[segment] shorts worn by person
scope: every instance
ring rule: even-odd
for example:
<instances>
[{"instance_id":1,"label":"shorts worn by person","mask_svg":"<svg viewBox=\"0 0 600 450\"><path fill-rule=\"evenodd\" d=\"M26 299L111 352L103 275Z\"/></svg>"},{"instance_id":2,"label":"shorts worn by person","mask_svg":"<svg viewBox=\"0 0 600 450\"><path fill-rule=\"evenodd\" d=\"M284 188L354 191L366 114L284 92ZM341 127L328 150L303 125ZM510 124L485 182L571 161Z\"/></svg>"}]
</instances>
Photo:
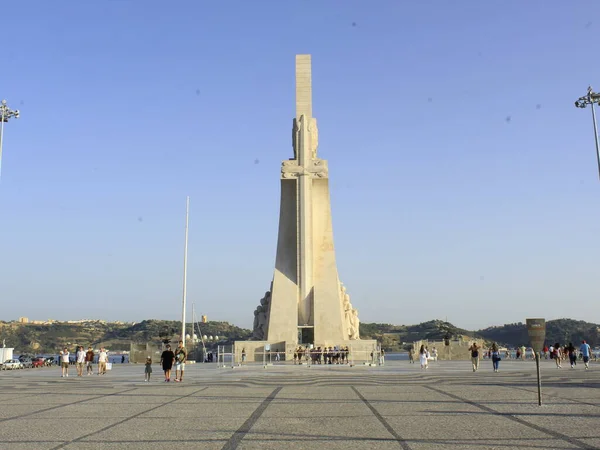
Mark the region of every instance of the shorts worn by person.
<instances>
[{"instance_id":1,"label":"shorts worn by person","mask_svg":"<svg viewBox=\"0 0 600 450\"><path fill-rule=\"evenodd\" d=\"M93 347L88 347L88 349L86 353L85 359L87 371L87 376L92 375L93 371L93 367L92 366L94 359L94 352L92 348Z\"/></svg>"},{"instance_id":2,"label":"shorts worn by person","mask_svg":"<svg viewBox=\"0 0 600 450\"><path fill-rule=\"evenodd\" d=\"M83 368L85 363L86 357L86 351L85 353L83 346L79 346L76 355L76 366L78 377L82 377L83 375Z\"/></svg>"},{"instance_id":3,"label":"shorts worn by person","mask_svg":"<svg viewBox=\"0 0 600 450\"><path fill-rule=\"evenodd\" d=\"M105 349L106 348L101 348L98 357L98 375L102 375L106 374L106 365L108 361L108 354Z\"/></svg>"},{"instance_id":4,"label":"shorts worn by person","mask_svg":"<svg viewBox=\"0 0 600 450\"><path fill-rule=\"evenodd\" d=\"M178 347L175 352L175 367L176 371L175 382L182 382L184 373L187 356L187 350L183 345L183 341L179 341Z\"/></svg>"},{"instance_id":5,"label":"shorts worn by person","mask_svg":"<svg viewBox=\"0 0 600 450\"><path fill-rule=\"evenodd\" d=\"M580 347L580 351L585 365L585 370L589 370L589 363L591 356L591 348L589 344L588 345L584 339Z\"/></svg>"},{"instance_id":6,"label":"shorts worn by person","mask_svg":"<svg viewBox=\"0 0 600 450\"><path fill-rule=\"evenodd\" d=\"M61 377L68 377L68 371L70 359L70 354L67 348L65 348L60 352L61 370Z\"/></svg>"}]
</instances>

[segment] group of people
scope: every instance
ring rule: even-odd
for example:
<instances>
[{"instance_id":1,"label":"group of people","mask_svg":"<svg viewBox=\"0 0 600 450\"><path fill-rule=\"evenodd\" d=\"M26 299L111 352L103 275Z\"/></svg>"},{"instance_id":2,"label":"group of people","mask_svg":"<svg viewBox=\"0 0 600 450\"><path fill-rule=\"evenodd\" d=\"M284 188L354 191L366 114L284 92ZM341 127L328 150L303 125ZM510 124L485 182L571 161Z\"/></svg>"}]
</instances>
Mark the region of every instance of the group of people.
<instances>
[{"instance_id":1,"label":"group of people","mask_svg":"<svg viewBox=\"0 0 600 450\"><path fill-rule=\"evenodd\" d=\"M96 355L92 347L88 347L88 351L85 351L83 346L78 346L75 357L75 363L78 377L83 377L84 367L88 376L93 374L93 364ZM69 377L70 353L66 346L59 354L61 366L61 377ZM108 357L108 353L104 347L101 347L98 353L98 368L97 375L105 375L107 370Z\"/></svg>"},{"instance_id":2,"label":"group of people","mask_svg":"<svg viewBox=\"0 0 600 450\"><path fill-rule=\"evenodd\" d=\"M321 348L320 346L316 348L312 348L306 347L307 348L298 347L294 352L293 356L294 364L301 364L303 359L309 359L314 364L345 364L349 363L349 346L343 347L327 347Z\"/></svg>"},{"instance_id":3,"label":"group of people","mask_svg":"<svg viewBox=\"0 0 600 450\"><path fill-rule=\"evenodd\" d=\"M421 345L419 352L419 358L422 369L427 369L429 360L437 360L437 350L434 346L431 352L429 351L428 346ZM414 347L411 346L408 352L409 363L414 364L415 356L414 351Z\"/></svg>"},{"instance_id":4,"label":"group of people","mask_svg":"<svg viewBox=\"0 0 600 450\"><path fill-rule=\"evenodd\" d=\"M589 367L589 362L593 355L589 344L584 340L583 340L578 350L572 343L562 346L558 342L551 346L543 348L543 353L546 358L554 359L557 368L562 368L561 362L563 361L569 360L571 368L575 368L578 359L583 360L586 371Z\"/></svg>"},{"instance_id":5,"label":"group of people","mask_svg":"<svg viewBox=\"0 0 600 450\"><path fill-rule=\"evenodd\" d=\"M473 373L479 369L479 365L480 357L487 357L492 360L493 366L493 371L498 373L499 369L499 364L502 359L500 351L496 343L493 343L491 347L482 355L483 349L475 342L473 342L468 350L470 353Z\"/></svg>"},{"instance_id":6,"label":"group of people","mask_svg":"<svg viewBox=\"0 0 600 450\"><path fill-rule=\"evenodd\" d=\"M160 363L164 372L165 382L170 382L173 365L175 365L175 382L183 382L183 378L187 359L187 351L183 344L183 341L180 340L177 347L173 353L171 347L168 343L161 355ZM145 364L145 382L149 382L152 372L152 360L149 355Z\"/></svg>"},{"instance_id":7,"label":"group of people","mask_svg":"<svg viewBox=\"0 0 600 450\"><path fill-rule=\"evenodd\" d=\"M547 358L554 359L556 364L557 368L562 368L561 363L568 359L570 363L571 368L575 368L578 359L583 360L586 370L589 369L589 362L592 358L593 354L590 346L584 339L578 350L571 342L567 345L561 346L559 342L549 347L544 347L541 355ZM491 344L493 345L483 355L492 360L494 373L499 371L499 362L502 360L500 351L496 343ZM480 355L483 349L474 341L469 348L472 364L473 372L477 372L479 365ZM525 355L524 349L522 352L517 351L516 359L524 359ZM506 353L507 358L511 358L508 349ZM532 354L535 356L535 352Z\"/></svg>"}]
</instances>

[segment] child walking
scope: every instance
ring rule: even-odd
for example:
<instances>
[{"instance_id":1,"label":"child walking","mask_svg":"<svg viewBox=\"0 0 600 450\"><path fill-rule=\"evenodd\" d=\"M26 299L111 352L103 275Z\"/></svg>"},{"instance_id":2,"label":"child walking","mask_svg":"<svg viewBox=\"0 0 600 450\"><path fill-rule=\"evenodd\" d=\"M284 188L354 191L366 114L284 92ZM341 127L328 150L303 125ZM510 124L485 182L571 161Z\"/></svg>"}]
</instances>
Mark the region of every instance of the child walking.
<instances>
[{"instance_id":1,"label":"child walking","mask_svg":"<svg viewBox=\"0 0 600 450\"><path fill-rule=\"evenodd\" d=\"M147 357L145 365L145 377L144 381L149 383L152 372L152 361L151 357Z\"/></svg>"}]
</instances>

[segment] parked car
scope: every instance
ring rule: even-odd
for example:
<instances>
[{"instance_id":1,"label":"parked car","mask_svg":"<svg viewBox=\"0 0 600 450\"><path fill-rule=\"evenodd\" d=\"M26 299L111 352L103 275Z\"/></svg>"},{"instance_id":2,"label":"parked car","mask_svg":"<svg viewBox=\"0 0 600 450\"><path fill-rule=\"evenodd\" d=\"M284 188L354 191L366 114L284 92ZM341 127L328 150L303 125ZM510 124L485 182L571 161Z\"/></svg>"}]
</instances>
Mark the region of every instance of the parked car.
<instances>
[{"instance_id":1,"label":"parked car","mask_svg":"<svg viewBox=\"0 0 600 450\"><path fill-rule=\"evenodd\" d=\"M24 368L31 368L33 367L33 363L31 358L20 358L19 361L20 361Z\"/></svg>"},{"instance_id":2,"label":"parked car","mask_svg":"<svg viewBox=\"0 0 600 450\"><path fill-rule=\"evenodd\" d=\"M3 365L3 369L6 370L23 369L24 367L22 363L17 359L11 359L6 361L5 361Z\"/></svg>"},{"instance_id":3,"label":"parked car","mask_svg":"<svg viewBox=\"0 0 600 450\"><path fill-rule=\"evenodd\" d=\"M38 358L34 358L32 361L32 367L34 368L41 367L45 366L45 358L40 357Z\"/></svg>"}]
</instances>

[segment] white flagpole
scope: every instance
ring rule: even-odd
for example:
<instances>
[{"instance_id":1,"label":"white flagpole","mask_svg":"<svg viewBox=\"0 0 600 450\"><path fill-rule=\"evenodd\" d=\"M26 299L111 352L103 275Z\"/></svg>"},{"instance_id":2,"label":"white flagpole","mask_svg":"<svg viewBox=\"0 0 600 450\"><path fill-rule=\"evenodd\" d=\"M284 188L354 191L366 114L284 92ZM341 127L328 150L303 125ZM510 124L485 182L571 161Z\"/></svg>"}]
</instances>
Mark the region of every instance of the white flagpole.
<instances>
[{"instance_id":1,"label":"white flagpole","mask_svg":"<svg viewBox=\"0 0 600 450\"><path fill-rule=\"evenodd\" d=\"M184 261L183 272L183 288L182 311L182 326L181 339L185 348L186 340L186 308L187 286L187 270L188 248L188 235L189 213L189 196L187 196L186 201L186 213L185 236Z\"/></svg>"}]
</instances>

